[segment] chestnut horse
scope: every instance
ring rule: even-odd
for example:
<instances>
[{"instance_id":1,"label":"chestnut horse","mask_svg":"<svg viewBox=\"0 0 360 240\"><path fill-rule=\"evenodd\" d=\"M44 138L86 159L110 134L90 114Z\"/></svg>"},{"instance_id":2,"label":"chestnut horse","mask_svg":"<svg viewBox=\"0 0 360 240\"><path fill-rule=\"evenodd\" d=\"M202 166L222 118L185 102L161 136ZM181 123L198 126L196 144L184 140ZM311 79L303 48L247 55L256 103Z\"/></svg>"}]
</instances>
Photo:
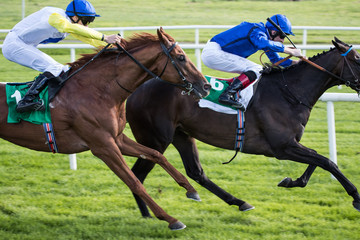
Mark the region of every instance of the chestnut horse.
<instances>
[{"instance_id":1,"label":"chestnut horse","mask_svg":"<svg viewBox=\"0 0 360 240\"><path fill-rule=\"evenodd\" d=\"M129 40L122 40L126 50L134 59L124 53L113 48L104 52L92 61L83 69L69 79L50 104L52 121L58 149L60 153L70 154L89 150L106 164L130 189L134 193L140 196L158 218L169 222L169 228L173 230L186 228L186 226L160 208L148 194L141 183L132 172L125 161L123 155L139 157L160 165L173 177L178 184L186 189L189 198L198 199L196 191L182 174L171 165L162 154L157 151L141 145L133 141L123 134L126 122L124 102L131 93L144 82L152 78L150 71L159 78L192 92L198 97L208 95L209 85L204 77L189 59L179 45L175 43L173 38L160 28L155 35L144 33L136 35ZM1 101L0 106L1 111L0 122L0 137L15 144L34 150L49 152L43 128L42 126L23 121L16 124L7 123L8 108L6 103L5 84L0 84ZM70 74L74 72L90 60L96 54L88 54L73 63ZM139 67L140 63L144 68ZM138 60L138 64L133 61Z\"/></svg>"},{"instance_id":2,"label":"chestnut horse","mask_svg":"<svg viewBox=\"0 0 360 240\"><path fill-rule=\"evenodd\" d=\"M276 158L280 160L290 160L310 165L302 178L309 178L316 165L332 173L338 180L353 199L353 206L360 211L360 197L356 188L341 172L333 162L299 143L310 115L311 109L323 93L330 87L341 84L345 84L359 93L360 87L360 54L342 41L335 39L335 48L309 59L325 68L321 71L304 62L280 71L274 71L269 74L264 74L258 84L254 96L245 113L246 127L242 153L258 154ZM177 94L180 90L156 81L149 81L145 87L141 87L128 99L126 109L128 122L137 141L163 153L171 142L179 152L188 176L216 195L230 205L238 205L240 211L251 210L253 206L229 194L207 178L201 166L196 145L195 139L217 147L233 150L235 145L237 119L236 115L230 115L216 112L206 108L200 108L197 101ZM132 169L142 183L155 164L138 159ZM143 216L149 216L146 206L139 198L135 196ZM295 186L298 183L286 178L282 186ZM167 102L166 109L158 107L162 102Z\"/></svg>"}]
</instances>

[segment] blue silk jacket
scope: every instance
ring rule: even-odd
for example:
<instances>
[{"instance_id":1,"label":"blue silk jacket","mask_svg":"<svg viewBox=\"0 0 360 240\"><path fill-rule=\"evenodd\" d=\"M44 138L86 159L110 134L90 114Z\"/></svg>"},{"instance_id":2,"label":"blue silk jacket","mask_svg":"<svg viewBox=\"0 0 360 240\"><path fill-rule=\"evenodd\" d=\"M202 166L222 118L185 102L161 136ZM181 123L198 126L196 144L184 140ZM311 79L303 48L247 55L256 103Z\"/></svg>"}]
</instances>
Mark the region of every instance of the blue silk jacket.
<instances>
[{"instance_id":1,"label":"blue silk jacket","mask_svg":"<svg viewBox=\"0 0 360 240\"><path fill-rule=\"evenodd\" d=\"M284 44L270 40L270 36L267 29L263 23L255 23L243 22L238 25L215 36L210 41L218 43L221 47L223 51L227 52L246 58L255 53L259 50L267 51L266 54L272 63L274 63L282 59L277 52L284 52ZM285 61L280 65L284 67L291 65L292 61L291 59Z\"/></svg>"}]
</instances>

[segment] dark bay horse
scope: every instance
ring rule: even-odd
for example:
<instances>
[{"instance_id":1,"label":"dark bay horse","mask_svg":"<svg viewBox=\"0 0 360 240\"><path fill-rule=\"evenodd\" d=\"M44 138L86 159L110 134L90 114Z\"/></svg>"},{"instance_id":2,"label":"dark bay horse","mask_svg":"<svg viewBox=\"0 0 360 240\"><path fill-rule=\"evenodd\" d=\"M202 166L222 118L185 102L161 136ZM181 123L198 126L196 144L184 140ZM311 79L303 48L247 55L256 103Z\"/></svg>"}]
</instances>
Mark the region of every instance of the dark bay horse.
<instances>
[{"instance_id":1,"label":"dark bay horse","mask_svg":"<svg viewBox=\"0 0 360 240\"><path fill-rule=\"evenodd\" d=\"M197 193L184 176L173 167L162 154L157 151L141 145L133 141L122 133L126 123L125 114L125 101L132 92L143 83L153 77L121 51L112 48L111 51L105 51L78 73L69 79L50 104L52 121L59 153L76 153L89 150L100 159L135 193L145 202L159 219L167 221L171 230L186 228L184 224L169 215L156 204L125 162L123 155L139 157L160 165L173 177L178 184L186 189L188 197L197 199ZM206 80L189 59L181 48L177 45L172 37L160 29L156 35L146 33L138 34L129 40L123 40L123 46L137 61L162 79L178 86L183 90L190 91L198 97L208 95L209 86ZM7 124L8 108L6 102L5 85L0 83L0 113L0 137L15 144L35 150L49 152L49 148L46 142L45 134L42 126L23 121L16 124ZM87 54L72 64L72 69L70 74L78 69L91 59L96 54Z\"/></svg>"},{"instance_id":2,"label":"dark bay horse","mask_svg":"<svg viewBox=\"0 0 360 240\"><path fill-rule=\"evenodd\" d=\"M331 72L321 71L305 62L300 63L282 71L275 71L262 77L258 84L257 89L249 106L245 113L246 125L245 136L243 148L243 153L264 155L282 160L290 160L310 165L301 179L309 178L316 165L332 173L354 200L352 205L360 211L360 196L354 185L347 179L333 162L299 143L310 115L311 109L323 93L330 87L341 84L346 84L356 91L360 90L360 54L336 38L333 44L337 47L309 59ZM141 87L128 99L126 109L128 122L137 141L163 153L171 142L179 152L186 170L187 175L230 205L237 205L241 211L253 209L251 205L233 196L222 189L207 178L201 166L196 145L195 139L214 146L226 149L233 150L235 145L235 129L237 125L237 116L216 112L206 108L200 108L196 100L179 95L179 90L168 85L155 81L150 81ZM153 167L153 163L138 159L132 169L136 176L143 182ZM146 206L139 198L135 196L143 216L149 216ZM282 185L287 186L296 186L300 180L294 182L290 179L285 179ZM167 109L157 107L163 102L167 102Z\"/></svg>"}]
</instances>

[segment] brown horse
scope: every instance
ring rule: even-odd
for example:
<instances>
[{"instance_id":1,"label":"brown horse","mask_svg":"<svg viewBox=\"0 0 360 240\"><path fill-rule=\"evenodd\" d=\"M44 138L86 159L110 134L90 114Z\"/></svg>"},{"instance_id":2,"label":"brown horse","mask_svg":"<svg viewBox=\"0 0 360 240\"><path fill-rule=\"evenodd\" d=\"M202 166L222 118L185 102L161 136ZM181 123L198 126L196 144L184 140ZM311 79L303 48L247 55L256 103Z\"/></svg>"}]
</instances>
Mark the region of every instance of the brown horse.
<instances>
[{"instance_id":1,"label":"brown horse","mask_svg":"<svg viewBox=\"0 0 360 240\"><path fill-rule=\"evenodd\" d=\"M198 199L197 193L184 176L173 167L159 152L141 145L130 139L122 133L126 123L124 102L131 93L144 82L153 77L121 51L111 49L111 51L105 51L78 73L69 79L50 104L52 121L59 153L76 153L89 150L106 164L130 189L134 193L140 196L160 220L166 220L169 224L169 228L175 230L187 227L176 219L172 217L159 207L148 194L143 186L135 176L125 162L123 155L139 157L160 165L173 177L178 184L186 189L189 198ZM175 43L173 38L160 29L156 35L141 33L128 40L122 40L126 50L148 70L165 80L195 94L197 96L204 96L208 94L209 86L206 80L189 59L181 48ZM23 121L17 124L7 124L7 118L8 108L6 102L5 85L1 84L0 88L1 98L0 137L15 144L35 150L49 152L42 126ZM96 54L88 54L72 64L70 75Z\"/></svg>"},{"instance_id":2,"label":"brown horse","mask_svg":"<svg viewBox=\"0 0 360 240\"><path fill-rule=\"evenodd\" d=\"M324 68L322 72L305 62L280 71L275 71L269 74L264 74L259 82L255 93L245 113L246 127L243 148L244 153L264 155L282 160L290 160L311 165L302 178L309 177L317 165L318 166L332 173L338 180L353 199L353 206L360 211L360 197L356 188L341 172L333 162L299 143L310 115L311 109L323 93L330 87L341 84L345 84L358 92L360 91L360 54L346 44L336 39L334 48L310 59ZM206 108L200 108L196 100L179 95L177 89L157 81L149 81L145 87L141 87L127 100L127 118L136 140L140 143L162 152L172 143L179 152L185 167L187 175L222 199L230 205L237 205L242 212L253 208L251 205L231 195L219 187L207 178L201 166L196 145L195 139L217 147L233 150L235 145L237 120L236 115L230 115L216 112ZM153 167L152 163L138 159L132 169L136 176L143 182ZM143 216L149 216L146 206L139 198L135 196ZM167 109L157 107L162 102L167 102ZM286 179L282 185L291 184L292 179Z\"/></svg>"}]
</instances>

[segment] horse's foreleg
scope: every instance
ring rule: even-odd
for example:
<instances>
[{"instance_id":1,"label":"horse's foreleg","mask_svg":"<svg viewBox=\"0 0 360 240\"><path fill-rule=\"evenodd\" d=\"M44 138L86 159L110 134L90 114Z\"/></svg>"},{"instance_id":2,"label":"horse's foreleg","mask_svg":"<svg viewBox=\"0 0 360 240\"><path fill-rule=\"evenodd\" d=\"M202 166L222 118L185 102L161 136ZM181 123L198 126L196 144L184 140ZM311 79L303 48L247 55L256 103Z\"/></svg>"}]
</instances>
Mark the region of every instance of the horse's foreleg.
<instances>
[{"instance_id":1,"label":"horse's foreleg","mask_svg":"<svg viewBox=\"0 0 360 240\"><path fill-rule=\"evenodd\" d=\"M163 155L159 152L142 145L132 140L122 133L117 139L117 143L119 148L123 154L128 156L139 157L143 159L148 160L160 165L179 185L183 187L187 190L186 196L194 200L200 201L199 195L189 182L184 175L179 172L176 168L171 165Z\"/></svg>"},{"instance_id":2,"label":"horse's foreleg","mask_svg":"<svg viewBox=\"0 0 360 240\"><path fill-rule=\"evenodd\" d=\"M305 171L302 176L298 178L294 181L290 178L288 177L283 179L278 185L280 187L292 188L295 187L305 187L307 184L311 176L316 168L317 167L313 165L309 165L307 169Z\"/></svg>"},{"instance_id":3,"label":"horse's foreleg","mask_svg":"<svg viewBox=\"0 0 360 240\"><path fill-rule=\"evenodd\" d=\"M283 150L276 152L276 157L279 159L286 159L308 164L321 167L325 170L329 171L332 175L336 177L336 178L344 188L349 195L353 197L354 201L353 200L353 205L356 210L360 211L360 196L356 188L343 174L339 169L338 166L329 159L323 156L318 154L313 150L305 147L298 143L294 143L294 144Z\"/></svg>"},{"instance_id":4,"label":"horse's foreleg","mask_svg":"<svg viewBox=\"0 0 360 240\"><path fill-rule=\"evenodd\" d=\"M198 150L194 139L188 135L177 130L174 136L173 144L179 152L181 156L187 175L194 180L214 194L230 205L237 205L240 211L245 211L250 210L255 208L244 201L233 196L229 193L224 190L211 181L205 174L200 163L199 158Z\"/></svg>"},{"instance_id":5,"label":"horse's foreleg","mask_svg":"<svg viewBox=\"0 0 360 240\"><path fill-rule=\"evenodd\" d=\"M141 183L136 177L127 165L120 151L115 143L107 143L101 146L91 146L90 148L93 154L103 160L112 171L128 186L133 193L138 195L149 207L153 212L158 219L168 221L170 229L175 230L182 229L186 227L184 224L169 215L158 205L155 202L149 195L146 191L144 187Z\"/></svg>"}]
</instances>

